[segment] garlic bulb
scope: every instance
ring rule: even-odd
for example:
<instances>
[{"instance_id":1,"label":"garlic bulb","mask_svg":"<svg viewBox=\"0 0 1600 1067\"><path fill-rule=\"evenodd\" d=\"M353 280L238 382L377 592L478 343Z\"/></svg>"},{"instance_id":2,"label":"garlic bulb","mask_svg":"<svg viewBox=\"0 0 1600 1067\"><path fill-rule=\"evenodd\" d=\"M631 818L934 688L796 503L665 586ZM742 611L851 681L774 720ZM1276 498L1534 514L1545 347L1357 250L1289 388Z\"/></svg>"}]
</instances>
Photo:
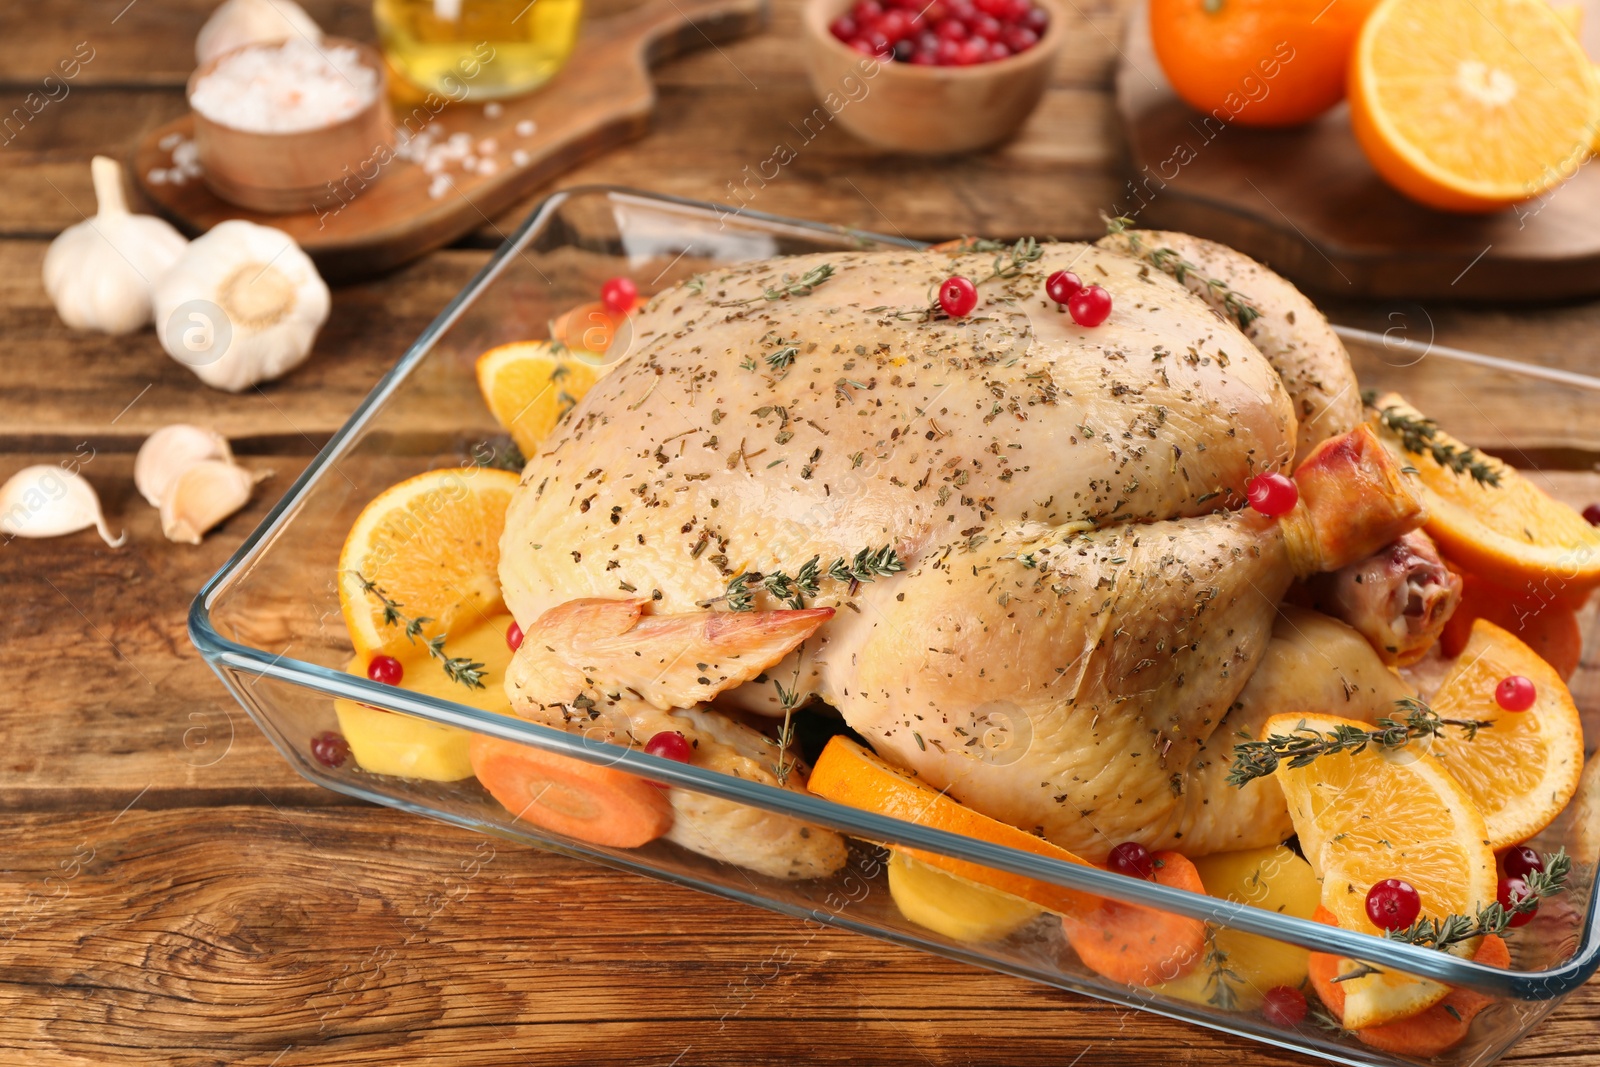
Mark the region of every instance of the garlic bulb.
<instances>
[{"instance_id":1,"label":"garlic bulb","mask_svg":"<svg viewBox=\"0 0 1600 1067\"><path fill-rule=\"evenodd\" d=\"M311 260L285 232L241 220L228 220L196 239L155 287L153 304L162 345L172 357L188 366L207 385L234 392L280 376L305 361L330 308L330 293Z\"/></svg>"},{"instance_id":2,"label":"garlic bulb","mask_svg":"<svg viewBox=\"0 0 1600 1067\"><path fill-rule=\"evenodd\" d=\"M134 479L138 490L153 507L160 507L167 490L185 470L197 463L207 460L219 460L230 463L234 460L228 440L213 430L187 424L172 424L157 430L148 437L139 450L134 465Z\"/></svg>"},{"instance_id":3,"label":"garlic bulb","mask_svg":"<svg viewBox=\"0 0 1600 1067\"><path fill-rule=\"evenodd\" d=\"M98 207L96 215L65 229L50 245L43 264L43 283L62 320L70 327L123 335L151 322L151 289L183 252L188 243L170 224L156 217L130 213L123 191L121 166L113 159L97 155L90 164Z\"/></svg>"},{"instance_id":4,"label":"garlic bulb","mask_svg":"<svg viewBox=\"0 0 1600 1067\"><path fill-rule=\"evenodd\" d=\"M81 475L56 465L34 465L18 471L0 489L0 533L31 538L41 538L65 535L93 526L110 547L120 547L126 539L125 532L113 538L106 524L97 495L92 487Z\"/></svg>"},{"instance_id":5,"label":"garlic bulb","mask_svg":"<svg viewBox=\"0 0 1600 1067\"><path fill-rule=\"evenodd\" d=\"M302 36L313 44L321 43L323 32L300 5L292 0L226 0L213 13L199 32L195 44L197 62L202 65L221 54L250 44L276 42Z\"/></svg>"}]
</instances>

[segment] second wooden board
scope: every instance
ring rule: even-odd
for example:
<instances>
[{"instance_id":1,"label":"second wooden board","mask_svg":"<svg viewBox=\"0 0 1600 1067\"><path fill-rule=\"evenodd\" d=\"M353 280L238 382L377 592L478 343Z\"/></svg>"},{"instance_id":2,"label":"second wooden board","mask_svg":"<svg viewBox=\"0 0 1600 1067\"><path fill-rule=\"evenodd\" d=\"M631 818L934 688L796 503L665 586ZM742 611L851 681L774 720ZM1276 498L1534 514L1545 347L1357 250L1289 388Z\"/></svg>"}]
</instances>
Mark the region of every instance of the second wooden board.
<instances>
[{"instance_id":1,"label":"second wooden board","mask_svg":"<svg viewBox=\"0 0 1600 1067\"><path fill-rule=\"evenodd\" d=\"M145 195L180 228L193 235L229 218L241 218L280 228L295 238L330 280L348 281L384 272L475 230L558 174L593 155L639 135L647 128L656 98L648 68L661 58L755 30L765 22L765 0L645 0L636 7L588 22L566 67L538 93L492 106L467 105L436 108L415 100L394 104L396 128L411 136L425 130L436 140L454 136L471 147L470 156L432 174L402 153L383 163L368 189L357 175L326 209L292 214L262 214L222 201L180 166L187 145L192 151L193 119L187 116L149 132L135 150L134 174Z\"/></svg>"},{"instance_id":2,"label":"second wooden board","mask_svg":"<svg viewBox=\"0 0 1600 1067\"><path fill-rule=\"evenodd\" d=\"M1126 137L1131 174L1109 213L1132 216L1141 226L1182 230L1225 243L1269 264L1304 288L1333 297L1476 300L1533 302L1600 295L1600 167L1586 165L1574 179L1541 198L1488 217L1453 215L1422 208L1385 185L1367 162L1350 129L1344 104L1305 127L1283 130L1252 129L1199 114L1174 95L1153 52L1145 4L1131 15L1116 81L1118 109Z\"/></svg>"}]
</instances>

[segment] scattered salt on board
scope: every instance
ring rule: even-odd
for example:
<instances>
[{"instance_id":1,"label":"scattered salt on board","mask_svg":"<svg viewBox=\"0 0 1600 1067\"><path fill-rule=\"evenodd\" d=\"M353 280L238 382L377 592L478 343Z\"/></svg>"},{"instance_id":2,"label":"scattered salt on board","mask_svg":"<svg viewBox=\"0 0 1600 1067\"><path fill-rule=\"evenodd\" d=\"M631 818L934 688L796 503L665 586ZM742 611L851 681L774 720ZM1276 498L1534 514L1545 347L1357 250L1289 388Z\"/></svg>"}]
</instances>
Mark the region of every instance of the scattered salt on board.
<instances>
[{"instance_id":1,"label":"scattered salt on board","mask_svg":"<svg viewBox=\"0 0 1600 1067\"><path fill-rule=\"evenodd\" d=\"M372 102L378 91L378 73L363 65L358 50L341 44L320 48L303 39L291 39L281 43L243 48L221 58L213 70L198 80L190 97L191 106L209 120L239 130L264 133L296 132L332 125L352 117Z\"/></svg>"}]
</instances>

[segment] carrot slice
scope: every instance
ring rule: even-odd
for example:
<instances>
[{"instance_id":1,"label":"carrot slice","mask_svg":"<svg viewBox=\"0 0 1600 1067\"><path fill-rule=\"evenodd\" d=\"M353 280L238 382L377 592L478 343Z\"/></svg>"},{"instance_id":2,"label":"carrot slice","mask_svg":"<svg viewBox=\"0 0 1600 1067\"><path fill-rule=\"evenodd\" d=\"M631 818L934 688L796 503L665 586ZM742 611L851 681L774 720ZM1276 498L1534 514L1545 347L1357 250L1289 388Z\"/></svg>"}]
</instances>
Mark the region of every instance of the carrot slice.
<instances>
[{"instance_id":1,"label":"carrot slice","mask_svg":"<svg viewBox=\"0 0 1600 1067\"><path fill-rule=\"evenodd\" d=\"M1084 860L1037 835L983 815L883 761L880 757L841 735L832 737L815 763L807 784L809 791L837 803L1067 862L1088 865ZM1093 912L1099 899L1077 890L936 853L902 847L905 854L959 877L1005 892L1055 912Z\"/></svg>"},{"instance_id":2,"label":"carrot slice","mask_svg":"<svg viewBox=\"0 0 1600 1067\"><path fill-rule=\"evenodd\" d=\"M1551 595L1508 589L1476 574L1464 573L1462 597L1441 635L1441 651L1449 658L1458 657L1470 638L1473 621L1484 618L1518 637L1551 666L1564 680L1572 678L1581 660L1583 639L1575 610Z\"/></svg>"},{"instance_id":3,"label":"carrot slice","mask_svg":"<svg viewBox=\"0 0 1600 1067\"><path fill-rule=\"evenodd\" d=\"M627 848L640 846L668 832L674 815L663 790L633 775L495 738L475 734L469 744L469 754L474 773L484 788L516 818L550 831L597 845Z\"/></svg>"},{"instance_id":4,"label":"carrot slice","mask_svg":"<svg viewBox=\"0 0 1600 1067\"><path fill-rule=\"evenodd\" d=\"M1063 931L1083 964L1111 980L1137 985L1153 985L1174 980L1190 971L1201 958L1204 942L1205 925L1200 920L1113 900L1102 900L1099 907L1086 915L1062 915ZM1157 852L1156 883L1204 895L1205 889L1196 866L1187 858L1173 852Z\"/></svg>"},{"instance_id":5,"label":"carrot slice","mask_svg":"<svg viewBox=\"0 0 1600 1067\"><path fill-rule=\"evenodd\" d=\"M1460 1043L1466 1036L1476 1015L1493 1002L1491 997L1470 989L1453 989L1445 999L1412 1017L1356 1031L1357 1038L1372 1047L1395 1054L1424 1058L1436 1056ZM1343 1018L1344 999L1343 986L1334 980L1346 964L1341 956L1313 951L1309 959L1309 975L1314 989L1326 1007L1338 1018ZM1501 968L1510 966L1509 948L1501 937L1490 935L1484 939L1475 957L1475 961ZM1320 906L1313 920L1337 927L1335 916Z\"/></svg>"}]
</instances>

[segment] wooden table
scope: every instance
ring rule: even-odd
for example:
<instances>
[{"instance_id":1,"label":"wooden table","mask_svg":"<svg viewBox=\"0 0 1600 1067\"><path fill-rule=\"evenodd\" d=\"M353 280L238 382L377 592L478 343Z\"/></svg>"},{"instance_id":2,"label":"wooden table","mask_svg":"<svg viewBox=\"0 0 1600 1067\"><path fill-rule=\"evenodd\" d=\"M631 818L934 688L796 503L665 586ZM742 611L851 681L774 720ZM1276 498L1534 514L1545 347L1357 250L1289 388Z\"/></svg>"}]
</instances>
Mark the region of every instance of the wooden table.
<instances>
[{"instance_id":1,"label":"wooden table","mask_svg":"<svg viewBox=\"0 0 1600 1067\"><path fill-rule=\"evenodd\" d=\"M71 333L56 318L38 279L47 239L90 209L89 156L125 156L141 132L178 114L207 0L60 0L0 7L0 99L7 113L83 40L95 51L75 81L0 149L0 478L25 464L90 454L83 470L131 541L111 551L93 535L0 544L0 708L7 741L0 778L0 1064L659 1063L1301 1063L1301 1058L738 905L360 805L304 783L287 768L201 662L184 634L186 605L390 363L480 265L518 212L390 277L340 290L312 361L285 381L241 398L210 391L164 354L150 330L124 339ZM762 189L756 208L920 237L1093 234L1119 183L1107 83L1125 6L1115 0L1068 0L1074 27L1043 108L1016 142L988 156L942 165L881 157L835 127ZM660 117L648 138L572 172L566 183L614 182L716 200L813 105L795 54L796 4L779 0L772 33L682 58L660 69ZM131 483L132 454L149 431L176 420L210 423L232 438L245 463L275 471L251 505L198 547L169 545ZM1425 309L1440 341L1577 369L1592 364L1600 304L1518 312L1440 305ZM1596 1064L1600 989L1592 985L1521 1044L1507 1062ZM370 38L365 4L327 0L307 5L329 31ZM1383 327L1392 309L1335 304L1344 319ZM475 858L482 870L444 902L436 889Z\"/></svg>"}]
</instances>

